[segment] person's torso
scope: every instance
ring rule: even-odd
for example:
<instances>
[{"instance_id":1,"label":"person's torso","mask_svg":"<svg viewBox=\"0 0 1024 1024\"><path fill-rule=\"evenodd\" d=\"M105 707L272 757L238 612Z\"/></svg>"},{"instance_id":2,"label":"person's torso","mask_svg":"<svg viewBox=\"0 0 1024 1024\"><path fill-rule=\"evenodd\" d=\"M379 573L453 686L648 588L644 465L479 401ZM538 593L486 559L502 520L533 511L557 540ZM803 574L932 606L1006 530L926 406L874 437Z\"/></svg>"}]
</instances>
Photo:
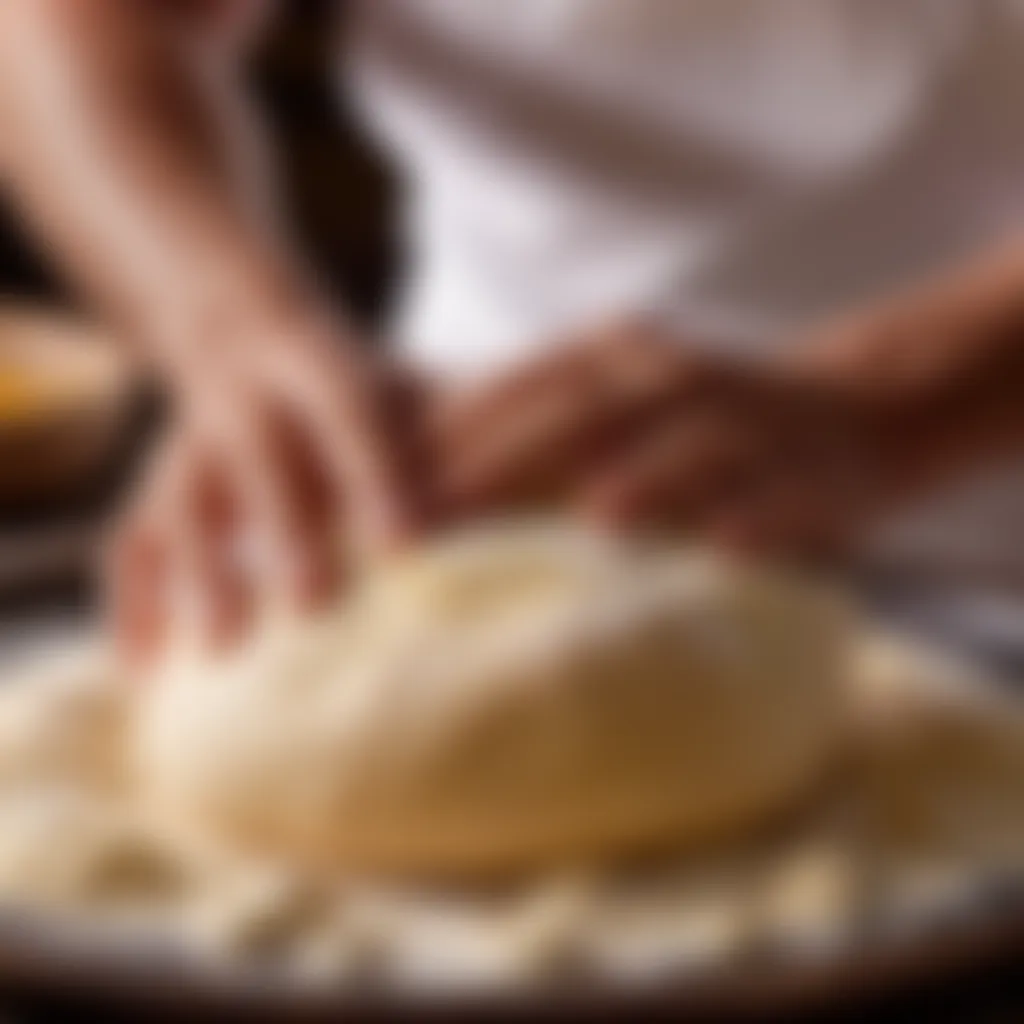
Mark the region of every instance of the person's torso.
<instances>
[{"instance_id":1,"label":"person's torso","mask_svg":"<svg viewBox=\"0 0 1024 1024\"><path fill-rule=\"evenodd\" d=\"M349 63L369 117L400 161L405 177L408 268L394 332L416 362L446 377L471 377L504 367L571 333L621 314L650 311L674 322L681 334L743 347L781 344L824 316L857 306L946 266L1010 230L1024 210L1024 0L524 0L500 5L464 0L367 0L357 12L355 42ZM897 549L927 563L937 555L970 566L1015 560L1024 573L1024 474L1015 481L944 504L932 519L905 532Z\"/></svg>"},{"instance_id":2,"label":"person's torso","mask_svg":"<svg viewBox=\"0 0 1024 1024\"><path fill-rule=\"evenodd\" d=\"M354 61L370 112L407 170L410 262L399 330L417 357L446 372L487 371L562 332L639 308L672 316L684 330L740 343L774 341L832 311L861 302L963 255L1024 213L1024 122L1017 107L1024 94L1024 0L522 0L503 6L460 0L374 0L363 7Z\"/></svg>"}]
</instances>

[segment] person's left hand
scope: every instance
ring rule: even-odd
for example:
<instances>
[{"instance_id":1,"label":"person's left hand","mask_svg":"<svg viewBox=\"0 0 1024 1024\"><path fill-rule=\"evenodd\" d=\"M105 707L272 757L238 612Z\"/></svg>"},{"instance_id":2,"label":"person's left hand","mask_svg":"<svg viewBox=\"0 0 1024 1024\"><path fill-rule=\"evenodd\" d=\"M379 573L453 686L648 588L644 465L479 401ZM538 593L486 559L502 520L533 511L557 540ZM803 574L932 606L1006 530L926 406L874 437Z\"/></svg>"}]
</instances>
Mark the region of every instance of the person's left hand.
<instances>
[{"instance_id":1,"label":"person's left hand","mask_svg":"<svg viewBox=\"0 0 1024 1024\"><path fill-rule=\"evenodd\" d=\"M474 513L567 503L586 517L619 527L667 529L701 534L734 546L788 553L812 553L841 544L868 516L893 499L903 485L901 435L885 402L873 402L863 389L843 387L841 381L783 366L741 363L699 353L642 326L629 326L562 348L555 354L448 405L440 419L439 432L445 456L442 490L450 507Z\"/></svg>"}]
</instances>

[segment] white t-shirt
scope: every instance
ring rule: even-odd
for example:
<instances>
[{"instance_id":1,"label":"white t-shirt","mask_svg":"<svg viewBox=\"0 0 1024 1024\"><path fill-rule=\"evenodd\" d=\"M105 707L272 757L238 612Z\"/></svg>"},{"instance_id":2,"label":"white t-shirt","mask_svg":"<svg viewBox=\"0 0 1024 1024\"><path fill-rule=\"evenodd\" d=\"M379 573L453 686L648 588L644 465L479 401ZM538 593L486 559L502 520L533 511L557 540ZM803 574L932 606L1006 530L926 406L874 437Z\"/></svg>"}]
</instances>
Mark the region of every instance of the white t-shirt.
<instances>
[{"instance_id":1,"label":"white t-shirt","mask_svg":"<svg viewBox=\"0 0 1024 1024\"><path fill-rule=\"evenodd\" d=\"M350 69L369 119L406 171L408 273L394 332L416 362L446 376L473 377L504 367L573 332L624 312L653 311L693 337L743 349L781 345L821 317L864 303L961 260L1007 233L1024 213L1024 0L519 0L502 4L465 0L367 0L358 11ZM1022 464L915 518L888 549L902 556L981 571L1014 563L1024 576L1024 468Z\"/></svg>"}]
</instances>

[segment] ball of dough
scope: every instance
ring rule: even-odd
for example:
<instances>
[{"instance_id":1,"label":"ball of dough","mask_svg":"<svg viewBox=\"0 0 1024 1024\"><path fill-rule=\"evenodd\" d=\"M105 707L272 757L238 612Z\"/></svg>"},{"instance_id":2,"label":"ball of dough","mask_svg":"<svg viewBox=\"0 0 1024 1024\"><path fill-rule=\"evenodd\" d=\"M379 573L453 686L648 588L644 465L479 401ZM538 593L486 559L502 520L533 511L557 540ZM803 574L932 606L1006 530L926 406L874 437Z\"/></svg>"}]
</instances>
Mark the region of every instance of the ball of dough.
<instances>
[{"instance_id":1,"label":"ball of dough","mask_svg":"<svg viewBox=\"0 0 1024 1024\"><path fill-rule=\"evenodd\" d=\"M308 860L331 869L451 876L523 871L702 843L751 827L808 795L842 743L843 617L832 604L793 581L676 546L653 547L605 539L567 527L525 524L467 532L437 542L376 573L345 604L316 621L268 624L245 650L211 661L182 649L147 690L136 739L143 786L158 813L186 828Z\"/></svg>"}]
</instances>

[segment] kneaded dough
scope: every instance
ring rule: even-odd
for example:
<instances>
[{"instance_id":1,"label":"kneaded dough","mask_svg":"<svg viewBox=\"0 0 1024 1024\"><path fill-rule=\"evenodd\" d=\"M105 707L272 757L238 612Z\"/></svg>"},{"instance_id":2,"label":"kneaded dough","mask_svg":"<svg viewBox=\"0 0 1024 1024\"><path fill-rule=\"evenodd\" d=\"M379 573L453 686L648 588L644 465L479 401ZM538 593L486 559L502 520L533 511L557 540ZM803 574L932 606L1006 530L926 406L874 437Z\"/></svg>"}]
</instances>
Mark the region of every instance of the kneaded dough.
<instances>
[{"instance_id":1,"label":"kneaded dough","mask_svg":"<svg viewBox=\"0 0 1024 1024\"><path fill-rule=\"evenodd\" d=\"M62 659L44 665L0 689L0 799L26 788L73 786L93 790L109 795L120 793L130 786L125 752L132 688L124 681L117 679L110 659L102 648L75 648Z\"/></svg>"},{"instance_id":2,"label":"kneaded dough","mask_svg":"<svg viewBox=\"0 0 1024 1024\"><path fill-rule=\"evenodd\" d=\"M884 635L868 638L858 647L858 701L866 736L859 746L859 765L856 778L866 841L872 846L879 870L905 873L908 867L966 865L974 872L996 872L1024 863L1024 709L1016 695L1002 692L998 684L970 666Z\"/></svg>"},{"instance_id":3,"label":"kneaded dough","mask_svg":"<svg viewBox=\"0 0 1024 1024\"><path fill-rule=\"evenodd\" d=\"M100 912L144 907L154 910L162 903L178 899L186 891L188 861L147 827L133 811L118 801L105 799L84 787L38 785L0 798L0 900L4 905L72 912L90 909Z\"/></svg>"},{"instance_id":4,"label":"kneaded dough","mask_svg":"<svg viewBox=\"0 0 1024 1024\"><path fill-rule=\"evenodd\" d=\"M314 622L269 624L245 650L213 660L182 647L145 690L135 743L141 789L154 813L177 828L299 858L326 868L426 876L519 872L707 842L750 829L809 795L843 745L844 617L834 604L787 577L738 567L711 555L670 545L653 547L602 538L566 526L532 525L478 530L437 542L378 572L345 604Z\"/></svg>"}]
</instances>

